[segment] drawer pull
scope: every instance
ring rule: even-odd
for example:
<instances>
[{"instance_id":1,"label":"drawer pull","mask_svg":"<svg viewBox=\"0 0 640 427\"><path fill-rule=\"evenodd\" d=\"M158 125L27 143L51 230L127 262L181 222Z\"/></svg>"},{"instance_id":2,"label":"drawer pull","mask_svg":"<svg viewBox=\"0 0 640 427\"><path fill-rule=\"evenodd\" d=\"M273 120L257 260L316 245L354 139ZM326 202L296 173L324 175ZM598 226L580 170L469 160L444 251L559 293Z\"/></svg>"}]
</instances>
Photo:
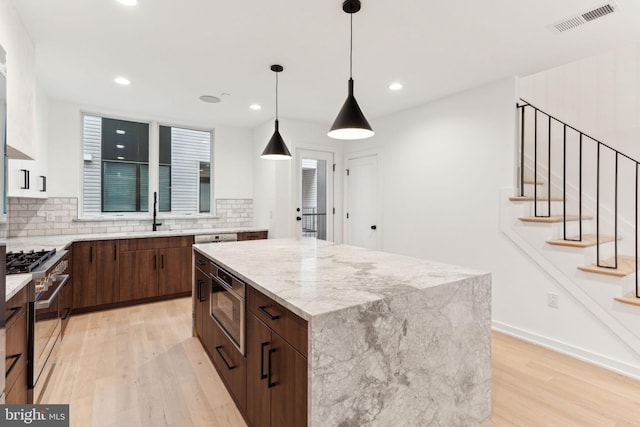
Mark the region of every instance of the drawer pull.
<instances>
[{"instance_id":1,"label":"drawer pull","mask_svg":"<svg viewBox=\"0 0 640 427\"><path fill-rule=\"evenodd\" d=\"M276 387L277 383L272 382L272 354L276 352L276 349L269 349L268 354L268 388Z\"/></svg>"},{"instance_id":2,"label":"drawer pull","mask_svg":"<svg viewBox=\"0 0 640 427\"><path fill-rule=\"evenodd\" d=\"M8 377L10 373L17 363L22 355L22 353L18 353L20 354L11 355L6 357L8 359L13 359L10 366L7 370L5 376L6 377Z\"/></svg>"},{"instance_id":3,"label":"drawer pull","mask_svg":"<svg viewBox=\"0 0 640 427\"><path fill-rule=\"evenodd\" d=\"M224 346L218 346L214 348L226 366L228 370L231 370L235 368L237 366L230 365L220 350Z\"/></svg>"},{"instance_id":4,"label":"drawer pull","mask_svg":"<svg viewBox=\"0 0 640 427\"><path fill-rule=\"evenodd\" d=\"M261 380L267 378L268 376L269 375L265 374L263 369L264 367L264 351L265 347L269 345L269 342L265 342L261 344L260 366L260 378Z\"/></svg>"},{"instance_id":5,"label":"drawer pull","mask_svg":"<svg viewBox=\"0 0 640 427\"><path fill-rule=\"evenodd\" d=\"M202 266L206 264L206 262L205 261L201 259L197 259L197 265Z\"/></svg>"},{"instance_id":6,"label":"drawer pull","mask_svg":"<svg viewBox=\"0 0 640 427\"><path fill-rule=\"evenodd\" d=\"M16 306L18 307L13 307L9 309L13 312L6 318L5 325L9 323L13 318L17 316L18 312L19 314L20 312L23 307L21 306Z\"/></svg>"},{"instance_id":7,"label":"drawer pull","mask_svg":"<svg viewBox=\"0 0 640 427\"><path fill-rule=\"evenodd\" d=\"M266 310L267 306L259 306L258 309L267 316L268 316L270 320L275 321L273 320L277 320L281 317L278 315L273 315Z\"/></svg>"},{"instance_id":8,"label":"drawer pull","mask_svg":"<svg viewBox=\"0 0 640 427\"><path fill-rule=\"evenodd\" d=\"M202 286L204 282L200 279L198 279L197 282L197 288L198 286L197 294L198 302L204 302L205 300L202 296Z\"/></svg>"}]
</instances>

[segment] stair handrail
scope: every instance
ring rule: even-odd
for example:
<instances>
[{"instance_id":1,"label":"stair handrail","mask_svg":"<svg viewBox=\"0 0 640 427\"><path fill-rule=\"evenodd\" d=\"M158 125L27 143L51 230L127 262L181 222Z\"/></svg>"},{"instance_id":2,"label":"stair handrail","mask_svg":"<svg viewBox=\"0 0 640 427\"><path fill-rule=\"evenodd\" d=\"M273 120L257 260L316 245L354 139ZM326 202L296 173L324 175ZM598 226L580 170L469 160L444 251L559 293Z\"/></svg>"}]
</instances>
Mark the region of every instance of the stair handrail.
<instances>
[{"instance_id":1,"label":"stair handrail","mask_svg":"<svg viewBox=\"0 0 640 427\"><path fill-rule=\"evenodd\" d=\"M638 253L638 243L639 239L638 226L638 194L639 190L638 181L640 165L639 161L548 113L522 98L518 99L524 103L516 103L517 110L521 110L520 129L520 195L524 198L524 188L525 182L524 178L525 120L525 107L531 107L534 111L534 195L533 200L535 217L551 217L551 211L551 128L551 121L553 120L563 125L563 237L564 241L582 241L583 236L582 227L582 158L583 136L597 143L596 214L596 265L601 268L618 269L618 160L621 155L635 164L635 291L636 297L640 299L640 281L638 277L639 268ZM614 266L601 265L600 260L600 152L601 146L615 153L614 237ZM566 205L566 149L567 127L579 134L579 186L578 193L579 213L578 217L579 231L578 239L571 239L566 236L566 224L567 220ZM537 194L537 176L538 112L548 117L548 144L549 148L548 155L548 215L538 215L537 210L538 199Z\"/></svg>"}]
</instances>

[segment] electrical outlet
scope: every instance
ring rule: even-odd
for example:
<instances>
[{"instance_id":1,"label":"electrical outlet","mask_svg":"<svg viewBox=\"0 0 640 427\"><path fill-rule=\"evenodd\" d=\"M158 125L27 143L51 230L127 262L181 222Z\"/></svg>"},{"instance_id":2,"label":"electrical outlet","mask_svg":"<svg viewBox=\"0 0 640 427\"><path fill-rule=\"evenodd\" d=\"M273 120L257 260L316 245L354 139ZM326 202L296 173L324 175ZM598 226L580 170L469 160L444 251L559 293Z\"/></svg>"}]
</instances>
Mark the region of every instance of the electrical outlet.
<instances>
[{"instance_id":1,"label":"electrical outlet","mask_svg":"<svg viewBox=\"0 0 640 427\"><path fill-rule=\"evenodd\" d=\"M559 297L557 294L552 293L548 293L547 297L547 301L548 307L558 309L559 307L558 301Z\"/></svg>"},{"instance_id":2,"label":"electrical outlet","mask_svg":"<svg viewBox=\"0 0 640 427\"><path fill-rule=\"evenodd\" d=\"M46 212L46 221L49 222L55 221L55 213L53 212Z\"/></svg>"}]
</instances>

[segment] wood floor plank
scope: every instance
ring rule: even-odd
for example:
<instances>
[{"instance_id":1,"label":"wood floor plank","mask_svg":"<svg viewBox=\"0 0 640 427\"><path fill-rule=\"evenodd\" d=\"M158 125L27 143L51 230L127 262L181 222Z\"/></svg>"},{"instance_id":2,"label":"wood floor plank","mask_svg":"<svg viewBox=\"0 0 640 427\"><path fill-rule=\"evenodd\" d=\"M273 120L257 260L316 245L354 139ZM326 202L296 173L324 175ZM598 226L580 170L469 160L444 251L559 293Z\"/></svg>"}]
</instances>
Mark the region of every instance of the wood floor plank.
<instances>
[{"instance_id":1,"label":"wood floor plank","mask_svg":"<svg viewBox=\"0 0 640 427\"><path fill-rule=\"evenodd\" d=\"M62 358L54 371L42 401L48 403L70 403L71 426L112 427L204 427L247 427L242 417L198 340L191 336L191 300L186 298L71 317L61 349ZM494 331L492 335L492 417L485 427L523 426L528 427L562 426L627 427L640 425L640 382L618 374Z\"/></svg>"}]
</instances>

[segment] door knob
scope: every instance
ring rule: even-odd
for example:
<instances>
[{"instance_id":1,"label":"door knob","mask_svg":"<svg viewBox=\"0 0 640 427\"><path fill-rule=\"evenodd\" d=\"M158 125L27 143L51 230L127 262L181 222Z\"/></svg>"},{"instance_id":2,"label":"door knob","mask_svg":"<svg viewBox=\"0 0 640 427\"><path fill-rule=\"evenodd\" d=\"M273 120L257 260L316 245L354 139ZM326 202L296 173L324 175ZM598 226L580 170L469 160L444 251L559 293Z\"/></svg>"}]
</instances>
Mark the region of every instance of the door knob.
<instances>
[{"instance_id":1,"label":"door knob","mask_svg":"<svg viewBox=\"0 0 640 427\"><path fill-rule=\"evenodd\" d=\"M302 218L299 216L297 216L296 219L297 221L301 221Z\"/></svg>"},{"instance_id":2,"label":"door knob","mask_svg":"<svg viewBox=\"0 0 640 427\"><path fill-rule=\"evenodd\" d=\"M373 230L376 230L377 228L377 226L376 225L372 225L370 228Z\"/></svg>"}]
</instances>

